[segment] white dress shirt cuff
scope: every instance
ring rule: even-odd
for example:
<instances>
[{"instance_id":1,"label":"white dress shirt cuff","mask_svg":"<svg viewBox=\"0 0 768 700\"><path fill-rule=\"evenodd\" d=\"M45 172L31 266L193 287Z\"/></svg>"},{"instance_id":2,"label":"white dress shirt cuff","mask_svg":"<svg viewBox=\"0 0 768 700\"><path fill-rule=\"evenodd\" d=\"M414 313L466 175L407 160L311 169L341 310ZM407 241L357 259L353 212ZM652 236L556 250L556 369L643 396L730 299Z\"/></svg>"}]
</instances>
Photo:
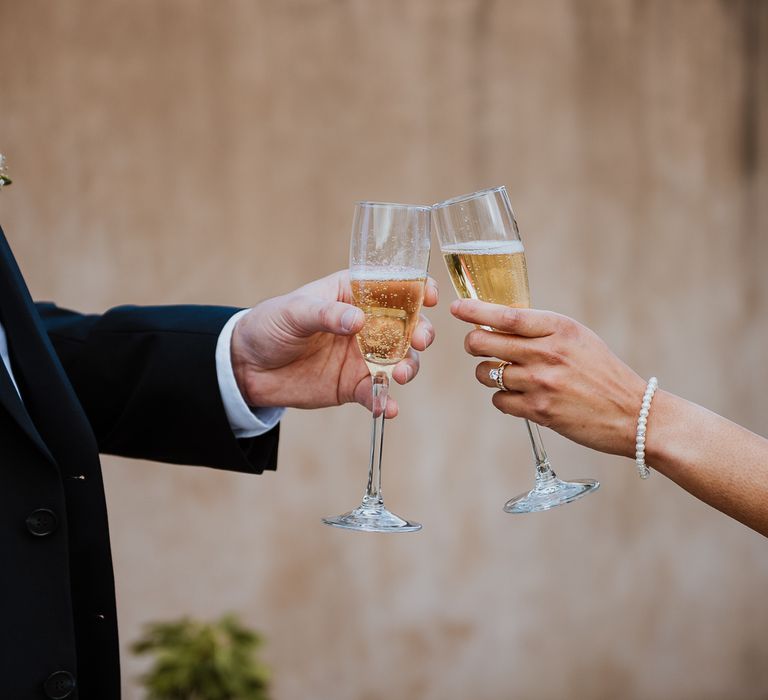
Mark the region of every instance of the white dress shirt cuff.
<instances>
[{"instance_id":1,"label":"white dress shirt cuff","mask_svg":"<svg viewBox=\"0 0 768 700\"><path fill-rule=\"evenodd\" d=\"M218 383L226 415L236 438L252 438L267 432L276 426L286 409L277 407L257 408L251 409L244 400L236 382L231 360L231 340L235 326L239 318L248 313L249 309L245 309L233 315L221 330L217 343L215 355Z\"/></svg>"}]
</instances>

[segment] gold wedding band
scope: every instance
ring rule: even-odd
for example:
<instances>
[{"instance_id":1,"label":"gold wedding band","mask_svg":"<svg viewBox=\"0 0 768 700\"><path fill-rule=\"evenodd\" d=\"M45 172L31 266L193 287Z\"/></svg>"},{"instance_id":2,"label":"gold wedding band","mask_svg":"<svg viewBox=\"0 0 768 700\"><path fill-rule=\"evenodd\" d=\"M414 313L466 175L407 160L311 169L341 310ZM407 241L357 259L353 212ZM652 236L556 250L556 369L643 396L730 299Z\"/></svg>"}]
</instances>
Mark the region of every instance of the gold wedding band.
<instances>
[{"instance_id":1,"label":"gold wedding band","mask_svg":"<svg viewBox=\"0 0 768 700\"><path fill-rule=\"evenodd\" d=\"M507 387L503 384L503 375L505 367L513 363L506 361L502 361L497 367L490 370L489 375L490 379L494 381L500 390L509 391Z\"/></svg>"}]
</instances>

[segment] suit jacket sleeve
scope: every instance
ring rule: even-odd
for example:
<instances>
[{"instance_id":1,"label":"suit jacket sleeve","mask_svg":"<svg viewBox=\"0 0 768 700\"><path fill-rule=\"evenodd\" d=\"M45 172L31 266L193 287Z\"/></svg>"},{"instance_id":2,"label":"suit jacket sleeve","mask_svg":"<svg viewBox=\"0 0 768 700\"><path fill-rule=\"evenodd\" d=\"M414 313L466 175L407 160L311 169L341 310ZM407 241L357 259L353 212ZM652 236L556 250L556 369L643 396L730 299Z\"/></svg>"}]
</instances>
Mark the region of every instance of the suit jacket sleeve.
<instances>
[{"instance_id":1,"label":"suit jacket sleeve","mask_svg":"<svg viewBox=\"0 0 768 700\"><path fill-rule=\"evenodd\" d=\"M232 433L221 400L215 364L215 349L219 333L236 308L208 306L117 307L101 315L85 315L60 308L50 303L38 303L37 308L56 351L93 427L101 452L166 462L199 465L260 474L264 469L275 469L279 427L255 438L238 441Z\"/></svg>"}]
</instances>

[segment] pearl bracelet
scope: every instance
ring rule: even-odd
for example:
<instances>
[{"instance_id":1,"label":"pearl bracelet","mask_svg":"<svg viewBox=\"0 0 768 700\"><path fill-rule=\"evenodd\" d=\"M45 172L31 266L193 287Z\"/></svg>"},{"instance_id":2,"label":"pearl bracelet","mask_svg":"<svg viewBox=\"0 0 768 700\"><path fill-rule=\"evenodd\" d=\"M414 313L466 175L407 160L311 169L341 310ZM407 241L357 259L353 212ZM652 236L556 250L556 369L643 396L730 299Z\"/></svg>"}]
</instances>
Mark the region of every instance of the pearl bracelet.
<instances>
[{"instance_id":1,"label":"pearl bracelet","mask_svg":"<svg viewBox=\"0 0 768 700\"><path fill-rule=\"evenodd\" d=\"M648 382L642 402L637 424L636 437L636 465L639 476L643 479L647 479L650 475L650 470L645 461L645 446L647 423L651 402L655 392L658 387L658 381L656 377L651 377Z\"/></svg>"}]
</instances>

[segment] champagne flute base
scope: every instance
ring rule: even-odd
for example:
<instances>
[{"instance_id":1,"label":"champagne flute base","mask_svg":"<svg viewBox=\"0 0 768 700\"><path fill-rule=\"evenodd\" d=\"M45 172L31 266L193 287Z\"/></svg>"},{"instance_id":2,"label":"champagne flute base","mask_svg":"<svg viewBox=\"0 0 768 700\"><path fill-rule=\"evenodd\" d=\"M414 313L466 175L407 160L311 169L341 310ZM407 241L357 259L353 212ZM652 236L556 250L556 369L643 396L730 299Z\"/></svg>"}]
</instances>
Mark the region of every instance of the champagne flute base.
<instances>
[{"instance_id":1,"label":"champagne flute base","mask_svg":"<svg viewBox=\"0 0 768 700\"><path fill-rule=\"evenodd\" d=\"M504 506L503 510L508 513L517 514L546 511L557 506L569 503L597 490L600 484L597 480L588 479L569 481L563 481L555 477L540 481L533 490L509 500Z\"/></svg>"},{"instance_id":2,"label":"champagne flute base","mask_svg":"<svg viewBox=\"0 0 768 700\"><path fill-rule=\"evenodd\" d=\"M322 519L324 524L340 528L368 532L398 533L415 532L421 530L421 524L403 519L387 510L381 502L375 502L367 505L365 501L359 507L345 514Z\"/></svg>"}]
</instances>

